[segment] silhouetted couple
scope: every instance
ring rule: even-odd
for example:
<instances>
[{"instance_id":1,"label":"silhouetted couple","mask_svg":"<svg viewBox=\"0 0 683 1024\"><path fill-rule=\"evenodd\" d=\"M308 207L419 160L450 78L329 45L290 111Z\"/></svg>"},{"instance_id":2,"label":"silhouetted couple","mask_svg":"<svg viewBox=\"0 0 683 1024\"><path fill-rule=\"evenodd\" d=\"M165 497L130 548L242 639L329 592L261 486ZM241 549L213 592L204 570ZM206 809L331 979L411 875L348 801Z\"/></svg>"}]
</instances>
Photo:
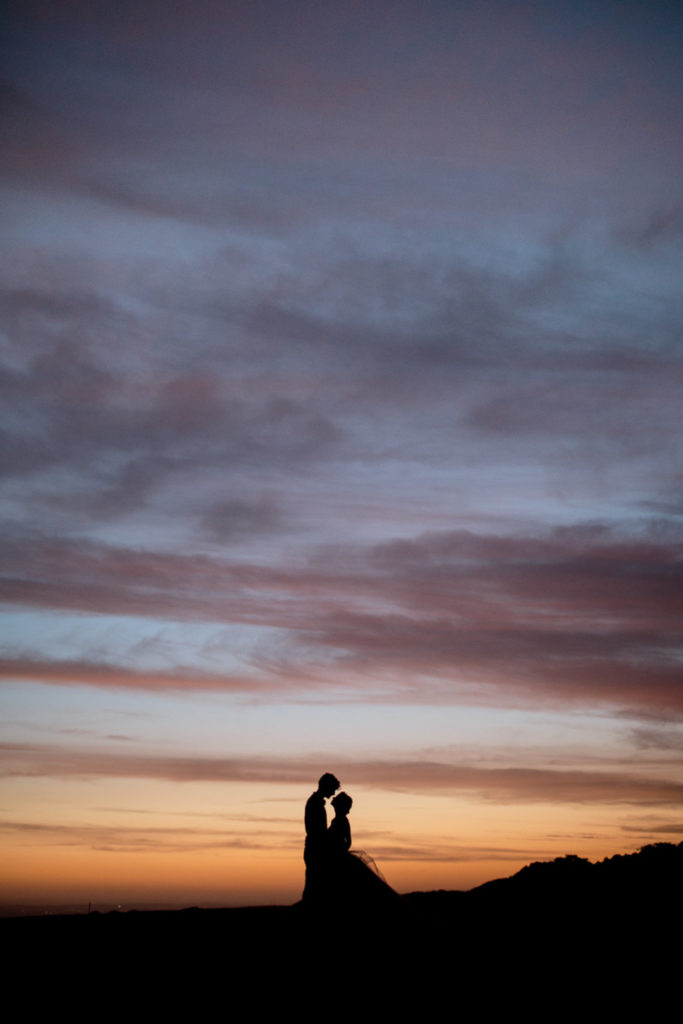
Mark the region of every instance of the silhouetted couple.
<instances>
[{"instance_id":1,"label":"silhouetted couple","mask_svg":"<svg viewBox=\"0 0 683 1024\"><path fill-rule=\"evenodd\" d=\"M348 815L352 806L352 798L342 791L330 801L336 814L328 829L325 800L331 797L340 786L339 780L330 773L325 773L319 781L317 790L308 798L305 810L305 822L306 836L304 854L306 877L303 901L307 906L322 910L337 906L356 910L398 905L400 898L378 873L371 858L360 851L351 851L351 833Z\"/></svg>"}]
</instances>

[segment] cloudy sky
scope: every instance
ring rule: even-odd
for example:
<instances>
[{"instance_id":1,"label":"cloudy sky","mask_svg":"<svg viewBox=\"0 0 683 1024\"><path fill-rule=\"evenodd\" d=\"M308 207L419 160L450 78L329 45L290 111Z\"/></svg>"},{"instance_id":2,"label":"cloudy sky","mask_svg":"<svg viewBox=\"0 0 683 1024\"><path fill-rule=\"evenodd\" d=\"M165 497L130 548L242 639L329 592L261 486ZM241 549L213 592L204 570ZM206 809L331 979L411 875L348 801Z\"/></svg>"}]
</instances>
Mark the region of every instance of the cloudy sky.
<instances>
[{"instance_id":1,"label":"cloudy sky","mask_svg":"<svg viewBox=\"0 0 683 1024\"><path fill-rule=\"evenodd\" d=\"M570 851L594 859L683 833L683 471L681 459L682 301L681 7L675 3L598 0L588 2L220 0L133 3L16 1L4 29L2 228L2 648L3 786L0 821L7 866L1 900L150 899L239 902L297 898L302 884L302 806L321 771L334 770L353 797L354 844L371 852L398 889L468 886Z\"/></svg>"}]
</instances>

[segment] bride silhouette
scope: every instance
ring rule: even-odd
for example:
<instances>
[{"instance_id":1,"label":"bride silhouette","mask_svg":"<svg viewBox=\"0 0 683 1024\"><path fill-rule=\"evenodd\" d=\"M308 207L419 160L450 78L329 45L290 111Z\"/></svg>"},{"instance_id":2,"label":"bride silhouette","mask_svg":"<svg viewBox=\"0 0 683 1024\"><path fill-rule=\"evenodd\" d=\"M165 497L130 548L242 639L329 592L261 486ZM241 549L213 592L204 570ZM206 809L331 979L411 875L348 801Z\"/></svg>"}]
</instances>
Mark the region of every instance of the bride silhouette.
<instances>
[{"instance_id":1,"label":"bride silhouette","mask_svg":"<svg viewBox=\"0 0 683 1024\"><path fill-rule=\"evenodd\" d=\"M396 907L400 904L400 897L384 880L371 857L362 851L351 851L351 832L348 817L353 801L347 793L341 792L331 800L335 816L327 831L327 836L330 890L333 901L347 907L357 909L370 909Z\"/></svg>"}]
</instances>

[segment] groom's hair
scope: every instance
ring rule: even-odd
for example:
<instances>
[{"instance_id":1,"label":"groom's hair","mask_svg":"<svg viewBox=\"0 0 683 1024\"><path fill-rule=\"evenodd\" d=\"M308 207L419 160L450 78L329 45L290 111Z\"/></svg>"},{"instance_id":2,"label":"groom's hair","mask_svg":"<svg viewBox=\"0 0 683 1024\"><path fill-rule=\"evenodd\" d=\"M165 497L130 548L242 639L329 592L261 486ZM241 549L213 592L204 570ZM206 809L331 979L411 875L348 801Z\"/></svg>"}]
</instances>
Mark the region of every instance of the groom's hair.
<instances>
[{"instance_id":1,"label":"groom's hair","mask_svg":"<svg viewBox=\"0 0 683 1024\"><path fill-rule=\"evenodd\" d=\"M340 787L340 781L331 773L324 773L319 780L318 784L319 788L326 788L331 787L334 791Z\"/></svg>"}]
</instances>

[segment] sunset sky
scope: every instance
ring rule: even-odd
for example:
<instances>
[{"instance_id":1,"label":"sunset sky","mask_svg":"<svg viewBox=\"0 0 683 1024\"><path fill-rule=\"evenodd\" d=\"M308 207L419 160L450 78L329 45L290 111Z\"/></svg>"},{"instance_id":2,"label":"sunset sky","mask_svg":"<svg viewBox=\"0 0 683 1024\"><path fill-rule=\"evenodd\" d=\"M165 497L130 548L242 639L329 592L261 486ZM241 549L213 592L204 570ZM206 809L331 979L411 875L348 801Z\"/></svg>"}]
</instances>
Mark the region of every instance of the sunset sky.
<instances>
[{"instance_id":1,"label":"sunset sky","mask_svg":"<svg viewBox=\"0 0 683 1024\"><path fill-rule=\"evenodd\" d=\"M303 805L322 771L334 771L353 798L352 833L397 889L465 888L567 852L593 859L683 837L683 400L682 5L654 0L449 0L193 0L14 2L3 32L2 447L2 902L121 901L233 904L296 900L303 886Z\"/></svg>"}]
</instances>

